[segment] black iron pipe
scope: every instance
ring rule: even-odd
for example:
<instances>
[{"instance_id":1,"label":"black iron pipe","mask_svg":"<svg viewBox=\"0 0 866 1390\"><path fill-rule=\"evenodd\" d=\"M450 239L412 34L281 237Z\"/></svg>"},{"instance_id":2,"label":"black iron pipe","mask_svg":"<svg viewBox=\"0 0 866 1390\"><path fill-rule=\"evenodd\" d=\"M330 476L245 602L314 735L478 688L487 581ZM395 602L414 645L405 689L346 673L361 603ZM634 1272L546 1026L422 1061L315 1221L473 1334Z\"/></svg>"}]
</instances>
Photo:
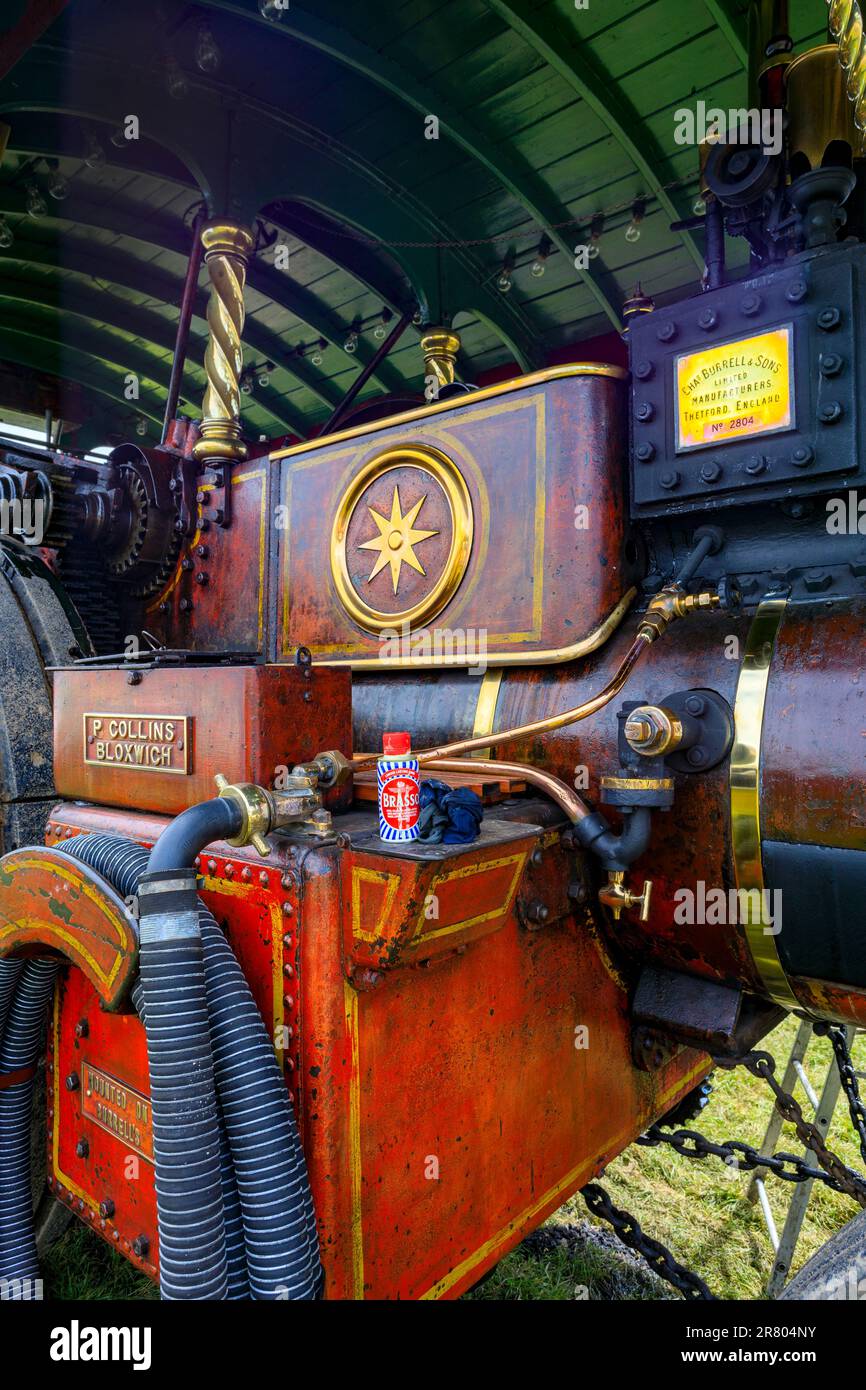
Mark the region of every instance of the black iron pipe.
<instances>
[{"instance_id":1,"label":"black iron pipe","mask_svg":"<svg viewBox=\"0 0 866 1390\"><path fill-rule=\"evenodd\" d=\"M196 216L193 225L193 240L185 278L179 313L179 317L161 440L162 445L166 442L171 424L176 414L188 345L194 299L197 291L199 273L202 259L201 228L205 214L201 210Z\"/></svg>"},{"instance_id":2,"label":"black iron pipe","mask_svg":"<svg viewBox=\"0 0 866 1390\"><path fill-rule=\"evenodd\" d=\"M412 314L407 312L401 318L351 385L325 425L318 437L322 437L335 431L339 422L343 418L351 404L402 335L412 318Z\"/></svg>"}]
</instances>

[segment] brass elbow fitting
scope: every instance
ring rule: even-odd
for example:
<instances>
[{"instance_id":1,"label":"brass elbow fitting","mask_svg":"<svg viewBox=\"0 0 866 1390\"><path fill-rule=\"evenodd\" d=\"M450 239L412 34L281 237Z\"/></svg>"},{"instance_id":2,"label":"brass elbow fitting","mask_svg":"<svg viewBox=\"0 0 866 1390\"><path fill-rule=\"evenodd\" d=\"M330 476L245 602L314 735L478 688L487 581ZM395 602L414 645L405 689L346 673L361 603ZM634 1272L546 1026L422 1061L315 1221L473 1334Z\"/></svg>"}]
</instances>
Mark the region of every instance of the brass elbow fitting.
<instances>
[{"instance_id":1,"label":"brass elbow fitting","mask_svg":"<svg viewBox=\"0 0 866 1390\"><path fill-rule=\"evenodd\" d=\"M711 611L722 606L722 598L718 592L706 591L696 594L688 594L676 584L666 586L652 598L640 626L638 634L651 644L665 632L672 622L698 612Z\"/></svg>"},{"instance_id":2,"label":"brass elbow fitting","mask_svg":"<svg viewBox=\"0 0 866 1390\"><path fill-rule=\"evenodd\" d=\"M640 908L639 918L640 922L646 922L649 917L652 888L652 881L647 879L640 894L633 893L625 885L625 872L620 870L608 870L608 883L599 890L599 901L611 911L615 921L619 921L623 911L636 907Z\"/></svg>"}]
</instances>

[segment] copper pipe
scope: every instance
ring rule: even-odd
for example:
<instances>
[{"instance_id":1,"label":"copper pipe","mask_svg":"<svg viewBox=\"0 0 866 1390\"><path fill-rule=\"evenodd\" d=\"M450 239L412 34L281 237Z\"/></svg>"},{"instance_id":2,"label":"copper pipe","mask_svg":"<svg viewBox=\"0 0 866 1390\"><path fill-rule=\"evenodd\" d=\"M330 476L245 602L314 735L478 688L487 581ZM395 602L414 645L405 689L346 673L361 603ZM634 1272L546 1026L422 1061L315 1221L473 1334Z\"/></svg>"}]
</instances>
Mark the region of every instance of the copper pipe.
<instances>
[{"instance_id":1,"label":"copper pipe","mask_svg":"<svg viewBox=\"0 0 866 1390\"><path fill-rule=\"evenodd\" d=\"M591 814L591 810L569 786L553 775L523 764L475 759L441 758L427 761L425 765L431 770L451 773L488 774L492 776L523 780L538 788L556 802L574 824L585 819Z\"/></svg>"},{"instance_id":2,"label":"copper pipe","mask_svg":"<svg viewBox=\"0 0 866 1390\"><path fill-rule=\"evenodd\" d=\"M427 766L434 760L456 757L474 750L491 748L512 739L549 732L585 719L605 706L622 690L639 659L654 639L642 627L615 675L600 693L578 706L557 715L509 729L451 743L436 748L413 751L420 764ZM380 755L371 755L356 763L356 770L374 764ZM484 766L473 759L473 766Z\"/></svg>"}]
</instances>

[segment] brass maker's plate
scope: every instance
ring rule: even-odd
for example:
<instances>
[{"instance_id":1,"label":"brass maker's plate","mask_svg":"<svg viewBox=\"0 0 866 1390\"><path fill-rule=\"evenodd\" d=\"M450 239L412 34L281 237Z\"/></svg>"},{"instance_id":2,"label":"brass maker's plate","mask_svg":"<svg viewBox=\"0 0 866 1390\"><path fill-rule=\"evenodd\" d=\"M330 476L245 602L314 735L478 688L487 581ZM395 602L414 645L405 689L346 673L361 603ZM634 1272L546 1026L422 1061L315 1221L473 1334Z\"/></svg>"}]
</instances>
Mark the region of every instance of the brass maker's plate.
<instances>
[{"instance_id":1,"label":"brass maker's plate","mask_svg":"<svg viewBox=\"0 0 866 1390\"><path fill-rule=\"evenodd\" d=\"M184 715L97 712L83 714L83 759L86 764L101 767L182 775L188 775L191 768L191 745L192 717Z\"/></svg>"},{"instance_id":2,"label":"brass maker's plate","mask_svg":"<svg viewBox=\"0 0 866 1390\"><path fill-rule=\"evenodd\" d=\"M343 607L360 627L375 634L407 628L413 631L439 614L454 596L466 572L472 548L475 521L467 483L455 463L439 450L427 445L401 445L373 457L350 482L338 505L331 534L330 559L333 582Z\"/></svg>"},{"instance_id":3,"label":"brass maker's plate","mask_svg":"<svg viewBox=\"0 0 866 1390\"><path fill-rule=\"evenodd\" d=\"M709 447L792 429L796 425L793 386L793 326L789 324L745 338L683 354L676 358L677 453Z\"/></svg>"},{"instance_id":4,"label":"brass maker's plate","mask_svg":"<svg viewBox=\"0 0 866 1390\"><path fill-rule=\"evenodd\" d=\"M154 1161L152 1112L150 1099L85 1061L82 1070L82 1115L116 1138L126 1147L134 1151L150 1162Z\"/></svg>"}]
</instances>

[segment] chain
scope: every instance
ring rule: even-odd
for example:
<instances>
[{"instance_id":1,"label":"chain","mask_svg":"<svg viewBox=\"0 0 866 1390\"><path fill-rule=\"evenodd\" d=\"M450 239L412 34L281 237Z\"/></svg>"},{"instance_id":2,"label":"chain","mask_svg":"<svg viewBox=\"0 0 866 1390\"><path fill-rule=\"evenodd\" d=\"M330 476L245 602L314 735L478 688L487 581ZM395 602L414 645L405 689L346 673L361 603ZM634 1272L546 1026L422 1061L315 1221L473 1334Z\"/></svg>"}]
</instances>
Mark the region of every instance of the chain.
<instances>
[{"instance_id":1,"label":"chain","mask_svg":"<svg viewBox=\"0 0 866 1390\"><path fill-rule=\"evenodd\" d=\"M680 1129L667 1134L654 1125L634 1142L641 1146L652 1147L667 1144L683 1157L699 1161L708 1157L717 1157L738 1171L745 1172L767 1169L783 1180L794 1183L810 1181L822 1181L835 1190L842 1192L847 1191L835 1177L819 1168L810 1165L796 1155L781 1152L774 1155L763 1155L751 1145L741 1141L732 1140L715 1143L696 1131Z\"/></svg>"},{"instance_id":2,"label":"chain","mask_svg":"<svg viewBox=\"0 0 866 1390\"><path fill-rule=\"evenodd\" d=\"M766 1156L746 1142L733 1140L716 1144L695 1130L679 1129L667 1135L655 1124L635 1142L649 1148L668 1143L680 1155L694 1160L714 1156L729 1164L732 1160L739 1171L769 1170L783 1180L795 1183L818 1181L852 1198L866 1209L866 1182L827 1147L820 1129L806 1119L796 1098L782 1088L775 1075L775 1059L767 1052L755 1051L735 1059L715 1059L717 1065L729 1070L743 1064L753 1075L766 1081L772 1090L779 1114L793 1125L801 1142L818 1159L818 1168L794 1154L783 1152ZM581 1193L590 1211L610 1224L621 1241L641 1256L658 1275L690 1299L715 1300L715 1296L698 1276L677 1262L664 1245L644 1233L636 1217L615 1207L604 1189L596 1184L588 1184ZM861 1098L844 1028L827 1026L826 1033L830 1038L853 1123L859 1139L861 1153L866 1163L866 1106Z\"/></svg>"},{"instance_id":3,"label":"chain","mask_svg":"<svg viewBox=\"0 0 866 1390\"><path fill-rule=\"evenodd\" d=\"M866 1164L866 1106L861 1098L856 1073L848 1046L845 1028L837 1025L816 1025L815 1032L826 1033L833 1048L841 1082L848 1104L852 1123L858 1136L861 1155Z\"/></svg>"},{"instance_id":4,"label":"chain","mask_svg":"<svg viewBox=\"0 0 866 1390\"><path fill-rule=\"evenodd\" d=\"M741 1063L754 1075L766 1081L775 1095L777 1108L783 1117L794 1125L798 1137L807 1148L811 1149L823 1169L834 1178L838 1190L852 1197L862 1207L866 1207L866 1182L827 1148L823 1135L816 1125L807 1121L797 1100L782 1088L775 1075L775 1061L768 1052L756 1051L732 1062L727 1061L720 1064L731 1067Z\"/></svg>"},{"instance_id":5,"label":"chain","mask_svg":"<svg viewBox=\"0 0 866 1390\"><path fill-rule=\"evenodd\" d=\"M590 1211L610 1224L622 1242L641 1256L659 1276L679 1290L687 1299L700 1300L715 1300L715 1296L698 1276L677 1262L664 1245L644 1233L638 1221L634 1216L615 1207L606 1191L596 1184L589 1184L580 1191Z\"/></svg>"}]
</instances>

